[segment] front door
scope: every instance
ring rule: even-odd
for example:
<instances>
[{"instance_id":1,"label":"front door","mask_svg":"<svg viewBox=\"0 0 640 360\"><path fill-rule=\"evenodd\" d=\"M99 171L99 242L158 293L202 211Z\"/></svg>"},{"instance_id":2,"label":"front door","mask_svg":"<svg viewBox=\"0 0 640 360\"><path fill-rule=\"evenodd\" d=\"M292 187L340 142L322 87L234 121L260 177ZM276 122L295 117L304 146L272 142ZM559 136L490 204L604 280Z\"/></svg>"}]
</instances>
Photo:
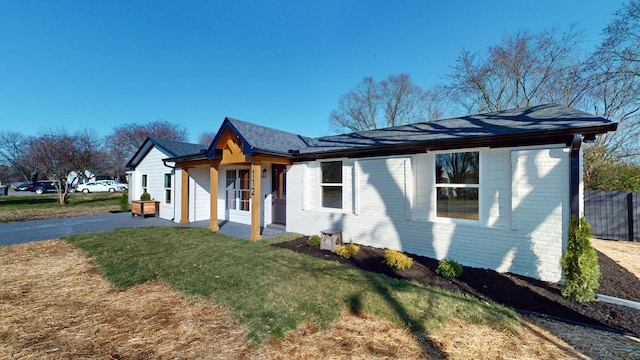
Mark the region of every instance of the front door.
<instances>
[{"instance_id":1,"label":"front door","mask_svg":"<svg viewBox=\"0 0 640 360\"><path fill-rule=\"evenodd\" d=\"M274 164L272 167L272 209L273 223L285 225L286 223L286 166Z\"/></svg>"},{"instance_id":2,"label":"front door","mask_svg":"<svg viewBox=\"0 0 640 360\"><path fill-rule=\"evenodd\" d=\"M226 220L246 224L251 224L250 203L250 169L237 169L235 170L227 170L226 173Z\"/></svg>"}]
</instances>

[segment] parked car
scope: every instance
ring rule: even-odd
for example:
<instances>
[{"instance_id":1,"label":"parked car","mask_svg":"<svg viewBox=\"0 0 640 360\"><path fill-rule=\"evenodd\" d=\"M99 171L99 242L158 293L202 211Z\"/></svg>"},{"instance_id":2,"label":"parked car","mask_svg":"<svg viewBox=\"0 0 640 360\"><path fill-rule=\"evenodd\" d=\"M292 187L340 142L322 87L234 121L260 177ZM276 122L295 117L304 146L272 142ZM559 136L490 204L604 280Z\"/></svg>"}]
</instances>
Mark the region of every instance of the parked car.
<instances>
[{"instance_id":1,"label":"parked car","mask_svg":"<svg viewBox=\"0 0 640 360\"><path fill-rule=\"evenodd\" d=\"M14 187L14 190L17 191L25 191L29 190L29 187L30 183L26 182L24 183L22 183Z\"/></svg>"},{"instance_id":2,"label":"parked car","mask_svg":"<svg viewBox=\"0 0 640 360\"><path fill-rule=\"evenodd\" d=\"M108 180L104 181L110 184L113 185L122 189L128 189L128 183L122 183L118 181L114 180Z\"/></svg>"},{"instance_id":3,"label":"parked car","mask_svg":"<svg viewBox=\"0 0 640 360\"><path fill-rule=\"evenodd\" d=\"M39 180L41 181L36 181L28 185L27 190L33 192L37 194L42 194L48 192L57 192L57 189L55 185L55 181L51 180Z\"/></svg>"},{"instance_id":4,"label":"parked car","mask_svg":"<svg viewBox=\"0 0 640 360\"><path fill-rule=\"evenodd\" d=\"M109 192L122 191L124 188L114 181L112 180L102 180L98 181L90 182L84 184L80 184L76 187L76 191L82 191L83 193L102 192Z\"/></svg>"}]
</instances>

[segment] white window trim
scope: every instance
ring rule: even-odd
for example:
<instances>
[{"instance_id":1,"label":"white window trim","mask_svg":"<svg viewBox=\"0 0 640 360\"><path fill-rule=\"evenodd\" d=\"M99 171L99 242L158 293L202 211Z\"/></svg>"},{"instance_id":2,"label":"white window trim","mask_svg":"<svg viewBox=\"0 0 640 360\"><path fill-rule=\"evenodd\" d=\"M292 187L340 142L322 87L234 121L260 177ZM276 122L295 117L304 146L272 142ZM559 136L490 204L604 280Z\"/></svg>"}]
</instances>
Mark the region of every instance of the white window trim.
<instances>
[{"instance_id":1,"label":"white window trim","mask_svg":"<svg viewBox=\"0 0 640 360\"><path fill-rule=\"evenodd\" d=\"M173 202L173 188L172 190L173 184L173 177L171 173L164 173L163 176L164 196L164 203L167 204L172 204ZM170 184L169 188L168 186L167 188L166 180L168 176ZM168 199L167 196L167 191L169 192L168 195Z\"/></svg>"},{"instance_id":2,"label":"white window trim","mask_svg":"<svg viewBox=\"0 0 640 360\"><path fill-rule=\"evenodd\" d=\"M318 165L317 183L318 193L318 209L328 212L340 213L344 212L346 200L345 197L345 159L341 158L339 159L325 159L317 161ZM342 183L322 183L322 163L327 163L329 162L341 162L341 173ZM323 205L323 191L322 191L325 186L337 187L341 187L341 208L325 207Z\"/></svg>"},{"instance_id":3,"label":"white window trim","mask_svg":"<svg viewBox=\"0 0 640 360\"><path fill-rule=\"evenodd\" d=\"M478 225L484 226L486 222L484 215L483 202L483 183L484 161L483 150L487 150L484 148L472 148L470 149L460 149L441 151L433 151L432 153L431 170L433 173L431 185L433 193L431 204L432 222L454 224L480 226ZM479 152L479 184L452 184L448 183L438 184L435 178L436 155L440 154L459 153L463 153L464 152ZM439 187L478 188L478 220L474 220L446 217L439 217L437 214L437 191L435 190Z\"/></svg>"},{"instance_id":4,"label":"white window trim","mask_svg":"<svg viewBox=\"0 0 640 360\"><path fill-rule=\"evenodd\" d=\"M149 177L147 173L143 173L145 174L141 174L140 182L142 193L148 192L149 182ZM146 181L143 180L147 179L146 180Z\"/></svg>"},{"instance_id":5,"label":"white window trim","mask_svg":"<svg viewBox=\"0 0 640 360\"><path fill-rule=\"evenodd\" d=\"M230 168L225 170L225 193L226 191L226 183L228 179L227 175L229 171L233 171L235 175L234 176L234 181L237 181L239 185L239 171L245 170L249 172L249 188L245 189L238 188L233 191L237 195L238 193L249 192L249 198L246 202L249 208L246 210L241 209L241 203L245 202L241 196L235 196L235 209L225 209L227 210L234 211L240 213L250 213L252 208L252 198L251 193L252 189L251 185L252 181L252 173L250 167L239 167L237 168ZM228 206L226 203L224 207Z\"/></svg>"}]
</instances>

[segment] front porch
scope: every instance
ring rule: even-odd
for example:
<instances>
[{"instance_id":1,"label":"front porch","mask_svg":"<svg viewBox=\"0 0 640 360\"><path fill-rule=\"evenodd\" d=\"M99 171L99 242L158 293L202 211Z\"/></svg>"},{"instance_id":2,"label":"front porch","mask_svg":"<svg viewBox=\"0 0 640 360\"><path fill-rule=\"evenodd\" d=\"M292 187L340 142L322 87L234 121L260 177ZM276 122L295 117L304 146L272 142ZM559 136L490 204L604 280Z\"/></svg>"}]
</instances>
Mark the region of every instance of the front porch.
<instances>
[{"instance_id":1,"label":"front porch","mask_svg":"<svg viewBox=\"0 0 640 360\"><path fill-rule=\"evenodd\" d=\"M230 122L226 120L207 152L175 159L175 187L177 215L174 219L181 224L208 221L208 228L213 231L221 231L223 224L245 224L249 230L248 239L259 240L279 223L283 229L286 222L286 168L293 163L290 158L269 153L265 154L247 143Z\"/></svg>"}]
</instances>

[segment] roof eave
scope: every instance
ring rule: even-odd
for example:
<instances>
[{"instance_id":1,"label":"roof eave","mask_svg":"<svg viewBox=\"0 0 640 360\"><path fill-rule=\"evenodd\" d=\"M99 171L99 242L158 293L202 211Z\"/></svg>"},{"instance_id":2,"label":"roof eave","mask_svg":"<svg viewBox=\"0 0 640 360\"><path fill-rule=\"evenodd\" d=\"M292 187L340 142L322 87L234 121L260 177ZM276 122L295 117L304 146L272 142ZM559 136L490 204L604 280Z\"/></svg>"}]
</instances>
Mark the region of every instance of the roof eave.
<instances>
[{"instance_id":1,"label":"roof eave","mask_svg":"<svg viewBox=\"0 0 640 360\"><path fill-rule=\"evenodd\" d=\"M171 157L162 159L163 161L168 162L175 162L173 163L188 161L201 160L205 160L209 159L207 153L199 153L195 154L191 154L182 156Z\"/></svg>"},{"instance_id":2,"label":"roof eave","mask_svg":"<svg viewBox=\"0 0 640 360\"><path fill-rule=\"evenodd\" d=\"M130 159L125 166L126 169L134 170L137 165L139 164L140 160L140 159L144 158L144 155L150 151L151 147L152 146L147 144L150 143L154 146L152 139L148 136L139 148L138 146L138 148L134 154Z\"/></svg>"},{"instance_id":3,"label":"roof eave","mask_svg":"<svg viewBox=\"0 0 640 360\"><path fill-rule=\"evenodd\" d=\"M574 134L589 135L596 135L617 130L617 122L604 125L577 129L548 131L504 135L473 137L431 141L419 141L402 144L380 145L331 151L311 152L298 155L292 159L297 162L341 157L356 158L379 156L402 155L432 151L485 147L496 148L530 146L558 144L570 144Z\"/></svg>"}]
</instances>

